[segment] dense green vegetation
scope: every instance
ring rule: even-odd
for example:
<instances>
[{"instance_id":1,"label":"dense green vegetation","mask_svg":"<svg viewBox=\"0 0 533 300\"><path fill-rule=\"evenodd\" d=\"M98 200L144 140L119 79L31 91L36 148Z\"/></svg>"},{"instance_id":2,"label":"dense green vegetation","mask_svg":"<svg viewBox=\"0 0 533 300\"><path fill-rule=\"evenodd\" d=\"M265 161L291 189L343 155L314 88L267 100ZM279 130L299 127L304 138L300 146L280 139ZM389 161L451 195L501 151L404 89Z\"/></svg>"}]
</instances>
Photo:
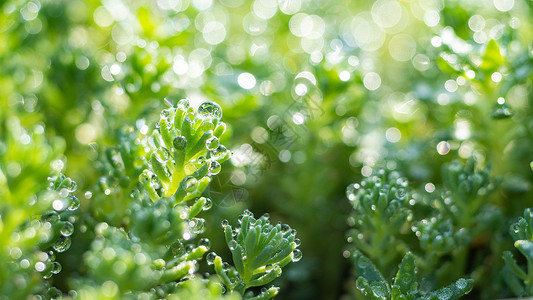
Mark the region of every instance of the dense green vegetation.
<instances>
[{"instance_id":1,"label":"dense green vegetation","mask_svg":"<svg viewBox=\"0 0 533 300\"><path fill-rule=\"evenodd\" d=\"M0 2L0 299L49 298L116 299L120 298L229 299L413 299L497 298L533 296L533 81L533 3L528 0L380 0L376 1L262 0L6 0Z\"/></svg>"}]
</instances>

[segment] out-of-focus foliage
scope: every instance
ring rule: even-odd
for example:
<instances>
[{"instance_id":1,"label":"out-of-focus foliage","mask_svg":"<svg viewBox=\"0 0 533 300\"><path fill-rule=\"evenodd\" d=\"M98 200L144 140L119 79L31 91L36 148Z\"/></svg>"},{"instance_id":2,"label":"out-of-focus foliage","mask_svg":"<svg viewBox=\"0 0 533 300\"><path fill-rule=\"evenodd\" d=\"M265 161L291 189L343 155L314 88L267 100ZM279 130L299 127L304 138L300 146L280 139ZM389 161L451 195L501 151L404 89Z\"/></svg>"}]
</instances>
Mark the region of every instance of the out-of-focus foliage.
<instances>
[{"instance_id":1,"label":"out-of-focus foliage","mask_svg":"<svg viewBox=\"0 0 533 300\"><path fill-rule=\"evenodd\" d=\"M533 199L533 96L533 5L528 0L413 0L409 1L277 0L6 0L0 2L0 265L0 294L17 298L30 294L76 296L89 299L118 297L129 291L135 296L171 293L173 297L219 296L223 289L214 278L168 275L153 262L163 258L166 270L193 267L174 241L187 233L196 236L189 226L203 226L201 237L186 250L204 251L199 239L206 238L223 261L234 261L234 250L228 250L218 225L224 219L234 220L246 207L260 216L269 211L271 223L284 222L297 230L304 256L298 264L290 264L273 284L280 288L278 297L291 299L363 297L355 283L365 277L349 259L357 249L374 263L392 292L392 280L407 253L413 255L420 295L427 295L463 277L475 280L469 297L488 298L532 295L522 268L525 245L515 249L512 242L530 239L507 231ZM208 100L218 103L224 111L224 124L194 121L184 150L181 141L183 121ZM218 159L209 148L192 149L207 140L229 146ZM359 186L357 200L346 201L345 188L356 181ZM213 271L201 261L196 261L194 274ZM67 252L56 253L57 240L71 245ZM188 97L191 109L181 110L177 100ZM60 265L62 271L48 279L50 271ZM69 182L77 182L77 190L69 189ZM132 274L130 279L121 275L123 269Z\"/></svg>"}]
</instances>

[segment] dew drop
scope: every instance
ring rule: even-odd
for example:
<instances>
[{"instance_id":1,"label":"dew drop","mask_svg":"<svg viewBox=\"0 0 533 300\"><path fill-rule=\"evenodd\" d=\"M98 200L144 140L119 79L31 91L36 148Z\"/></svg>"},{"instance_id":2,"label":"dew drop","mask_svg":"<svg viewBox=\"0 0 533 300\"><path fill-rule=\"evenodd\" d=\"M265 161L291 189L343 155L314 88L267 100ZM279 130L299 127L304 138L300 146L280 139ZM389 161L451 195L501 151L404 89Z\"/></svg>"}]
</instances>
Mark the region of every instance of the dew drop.
<instances>
[{"instance_id":1,"label":"dew drop","mask_svg":"<svg viewBox=\"0 0 533 300\"><path fill-rule=\"evenodd\" d=\"M290 230L290 226L286 224L282 224L281 227L281 231L285 233L289 231Z\"/></svg>"},{"instance_id":2,"label":"dew drop","mask_svg":"<svg viewBox=\"0 0 533 300\"><path fill-rule=\"evenodd\" d=\"M71 245L71 238L67 236L62 236L58 238L58 239L52 246L55 251L59 252L63 252L69 249Z\"/></svg>"},{"instance_id":3,"label":"dew drop","mask_svg":"<svg viewBox=\"0 0 533 300\"><path fill-rule=\"evenodd\" d=\"M195 190L196 190L197 185L197 181L195 177L189 176L182 181L182 185L185 191L188 192L192 192Z\"/></svg>"},{"instance_id":4,"label":"dew drop","mask_svg":"<svg viewBox=\"0 0 533 300\"><path fill-rule=\"evenodd\" d=\"M221 225L223 227L225 227L229 225L229 221L227 219L223 219L225 220L222 220Z\"/></svg>"},{"instance_id":5,"label":"dew drop","mask_svg":"<svg viewBox=\"0 0 533 300\"><path fill-rule=\"evenodd\" d=\"M214 262L216 258L217 255L213 252L211 252L207 254L206 259L207 263L210 265L214 264Z\"/></svg>"},{"instance_id":6,"label":"dew drop","mask_svg":"<svg viewBox=\"0 0 533 300\"><path fill-rule=\"evenodd\" d=\"M453 297L453 292L451 288L447 287L445 287L438 291L437 292L437 296L439 300L446 300L451 299L452 295Z\"/></svg>"},{"instance_id":7,"label":"dew drop","mask_svg":"<svg viewBox=\"0 0 533 300\"><path fill-rule=\"evenodd\" d=\"M208 249L210 248L211 244L209 240L210 239L204 238L203 238L199 240L199 246L203 246L207 248Z\"/></svg>"},{"instance_id":8,"label":"dew drop","mask_svg":"<svg viewBox=\"0 0 533 300\"><path fill-rule=\"evenodd\" d=\"M67 189L71 192L72 192L76 191L77 187L77 183L75 181L71 180L70 179L70 183L67 187Z\"/></svg>"},{"instance_id":9,"label":"dew drop","mask_svg":"<svg viewBox=\"0 0 533 300\"><path fill-rule=\"evenodd\" d=\"M357 192L360 187L360 185L356 183L349 185L346 190L346 194L347 198L351 201L354 201L356 198Z\"/></svg>"},{"instance_id":10,"label":"dew drop","mask_svg":"<svg viewBox=\"0 0 533 300\"><path fill-rule=\"evenodd\" d=\"M365 269L371 266L371 263L369 259L365 257L360 257L357 262L357 266L362 269Z\"/></svg>"},{"instance_id":11,"label":"dew drop","mask_svg":"<svg viewBox=\"0 0 533 300\"><path fill-rule=\"evenodd\" d=\"M221 170L221 166L219 162L217 161L211 161L209 165L208 171L208 175L217 175Z\"/></svg>"},{"instance_id":12,"label":"dew drop","mask_svg":"<svg viewBox=\"0 0 533 300\"><path fill-rule=\"evenodd\" d=\"M169 118L170 116L170 109L163 109L160 114L160 118L162 119L166 119L165 120Z\"/></svg>"},{"instance_id":13,"label":"dew drop","mask_svg":"<svg viewBox=\"0 0 533 300\"><path fill-rule=\"evenodd\" d=\"M183 99L179 101L177 107L178 109L186 112L190 106L190 103L188 99Z\"/></svg>"},{"instance_id":14,"label":"dew drop","mask_svg":"<svg viewBox=\"0 0 533 300\"><path fill-rule=\"evenodd\" d=\"M265 267L265 272L268 273L269 273L274 270L274 265L270 264L267 264Z\"/></svg>"},{"instance_id":15,"label":"dew drop","mask_svg":"<svg viewBox=\"0 0 533 300\"><path fill-rule=\"evenodd\" d=\"M302 252L298 249L294 249L292 253L293 256L292 259L293 262L298 262L302 257Z\"/></svg>"},{"instance_id":16,"label":"dew drop","mask_svg":"<svg viewBox=\"0 0 533 300\"><path fill-rule=\"evenodd\" d=\"M205 133L206 133L215 129L215 125L209 120L206 120L202 122L200 126L200 130Z\"/></svg>"},{"instance_id":17,"label":"dew drop","mask_svg":"<svg viewBox=\"0 0 533 300\"><path fill-rule=\"evenodd\" d=\"M221 159L222 159L227 155L228 151L226 147L222 145L219 145L213 152L214 158L218 160Z\"/></svg>"},{"instance_id":18,"label":"dew drop","mask_svg":"<svg viewBox=\"0 0 533 300\"><path fill-rule=\"evenodd\" d=\"M455 284L457 288L461 289L462 290L466 289L466 288L468 284L467 280L463 278L462 278L458 280L457 280Z\"/></svg>"},{"instance_id":19,"label":"dew drop","mask_svg":"<svg viewBox=\"0 0 533 300\"><path fill-rule=\"evenodd\" d=\"M159 147L161 148L157 148L154 152L154 155L156 159L157 160L161 163L163 164L167 162L170 158L171 155L169 150L168 149L164 147Z\"/></svg>"},{"instance_id":20,"label":"dew drop","mask_svg":"<svg viewBox=\"0 0 533 300\"><path fill-rule=\"evenodd\" d=\"M202 208L204 211L209 210L212 206L212 202L208 197L207 199L206 197L205 202Z\"/></svg>"},{"instance_id":21,"label":"dew drop","mask_svg":"<svg viewBox=\"0 0 533 300\"><path fill-rule=\"evenodd\" d=\"M187 144L188 143L186 138L183 136L179 136L173 139L173 145L176 150L183 150L186 148Z\"/></svg>"},{"instance_id":22,"label":"dew drop","mask_svg":"<svg viewBox=\"0 0 533 300\"><path fill-rule=\"evenodd\" d=\"M370 285L372 292L376 298L381 299L386 297L387 295L387 290L383 282L377 281L375 281L370 284Z\"/></svg>"},{"instance_id":23,"label":"dew drop","mask_svg":"<svg viewBox=\"0 0 533 300\"><path fill-rule=\"evenodd\" d=\"M54 274L58 274L61 271L62 267L60 263L55 261L52 264L52 271L50 271Z\"/></svg>"},{"instance_id":24,"label":"dew drop","mask_svg":"<svg viewBox=\"0 0 533 300\"><path fill-rule=\"evenodd\" d=\"M80 206L80 200L78 198L74 196L71 196L69 197L71 201L69 205L68 210L73 211L77 210Z\"/></svg>"},{"instance_id":25,"label":"dew drop","mask_svg":"<svg viewBox=\"0 0 533 300\"><path fill-rule=\"evenodd\" d=\"M65 222L63 227L61 228L60 232L63 236L67 237L72 235L74 231L74 226L73 224L69 222Z\"/></svg>"},{"instance_id":26,"label":"dew drop","mask_svg":"<svg viewBox=\"0 0 533 300\"><path fill-rule=\"evenodd\" d=\"M43 221L52 223L52 224L58 221L59 220L59 216L57 212L53 211L49 211L51 212L46 213L41 216L41 220Z\"/></svg>"},{"instance_id":27,"label":"dew drop","mask_svg":"<svg viewBox=\"0 0 533 300\"><path fill-rule=\"evenodd\" d=\"M400 200L404 200L406 197L406 193L405 189L401 188L397 190L395 194L396 198Z\"/></svg>"},{"instance_id":28,"label":"dew drop","mask_svg":"<svg viewBox=\"0 0 533 300\"><path fill-rule=\"evenodd\" d=\"M213 119L220 120L222 116L222 110L220 106L216 103L211 101L208 101L201 104L198 109L198 118L202 120L211 120Z\"/></svg>"},{"instance_id":29,"label":"dew drop","mask_svg":"<svg viewBox=\"0 0 533 300\"><path fill-rule=\"evenodd\" d=\"M205 227L205 220L201 218L193 218L189 223L190 228L191 226L191 231L196 234L202 233L204 231Z\"/></svg>"},{"instance_id":30,"label":"dew drop","mask_svg":"<svg viewBox=\"0 0 533 300\"><path fill-rule=\"evenodd\" d=\"M210 138L206 141L206 148L210 151L214 151L218 148L219 144L219 139L216 137L214 136Z\"/></svg>"}]
</instances>

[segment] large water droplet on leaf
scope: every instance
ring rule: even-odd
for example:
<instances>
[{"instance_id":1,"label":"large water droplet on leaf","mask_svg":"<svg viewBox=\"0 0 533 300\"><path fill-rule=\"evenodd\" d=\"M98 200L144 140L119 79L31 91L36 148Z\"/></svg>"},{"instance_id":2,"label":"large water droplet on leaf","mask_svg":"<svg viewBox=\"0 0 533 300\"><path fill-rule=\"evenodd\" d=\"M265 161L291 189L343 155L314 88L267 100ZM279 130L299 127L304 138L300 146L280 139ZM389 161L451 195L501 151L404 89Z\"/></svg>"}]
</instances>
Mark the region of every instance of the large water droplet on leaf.
<instances>
[{"instance_id":1,"label":"large water droplet on leaf","mask_svg":"<svg viewBox=\"0 0 533 300\"><path fill-rule=\"evenodd\" d=\"M69 222L65 222L63 227L61 228L60 232L62 235L67 237L72 235L74 231L74 226L73 224Z\"/></svg>"},{"instance_id":2,"label":"large water droplet on leaf","mask_svg":"<svg viewBox=\"0 0 533 300\"><path fill-rule=\"evenodd\" d=\"M182 181L182 185L185 191L190 192L194 191L195 190L197 185L197 181L195 177L189 176Z\"/></svg>"},{"instance_id":3,"label":"large water droplet on leaf","mask_svg":"<svg viewBox=\"0 0 533 300\"><path fill-rule=\"evenodd\" d=\"M52 264L52 271L50 271L54 274L58 274L61 271L62 267L60 263L54 261Z\"/></svg>"},{"instance_id":4,"label":"large water droplet on leaf","mask_svg":"<svg viewBox=\"0 0 533 300\"><path fill-rule=\"evenodd\" d=\"M212 265L214 262L216 258L216 254L213 252L211 252L207 254L206 259L207 263L210 265Z\"/></svg>"},{"instance_id":5,"label":"large water droplet on leaf","mask_svg":"<svg viewBox=\"0 0 533 300\"><path fill-rule=\"evenodd\" d=\"M166 119L165 120L169 118L170 116L170 110L168 109L163 109L160 114L160 118L162 119Z\"/></svg>"},{"instance_id":6,"label":"large water droplet on leaf","mask_svg":"<svg viewBox=\"0 0 533 300\"><path fill-rule=\"evenodd\" d=\"M187 111L190 106L189 100L187 99L183 99L179 101L177 107L178 109L183 111Z\"/></svg>"},{"instance_id":7,"label":"large water droplet on leaf","mask_svg":"<svg viewBox=\"0 0 533 300\"><path fill-rule=\"evenodd\" d=\"M293 253L292 261L294 262L298 262L302 257L302 253L299 249L295 249L294 251L293 249L292 255Z\"/></svg>"},{"instance_id":8,"label":"large water droplet on leaf","mask_svg":"<svg viewBox=\"0 0 533 300\"><path fill-rule=\"evenodd\" d=\"M173 139L173 145L176 150L182 150L186 148L187 144L187 139L183 136L179 136Z\"/></svg>"},{"instance_id":9,"label":"large water droplet on leaf","mask_svg":"<svg viewBox=\"0 0 533 300\"><path fill-rule=\"evenodd\" d=\"M55 251L59 252L63 252L69 249L71 245L71 238L67 236L62 236L58 238L58 239L52 246Z\"/></svg>"},{"instance_id":10,"label":"large water droplet on leaf","mask_svg":"<svg viewBox=\"0 0 533 300\"><path fill-rule=\"evenodd\" d=\"M360 188L359 184L355 183L349 185L346 190L346 194L347 198L351 201L354 201L356 198L357 193L359 188Z\"/></svg>"},{"instance_id":11,"label":"large water droplet on leaf","mask_svg":"<svg viewBox=\"0 0 533 300\"><path fill-rule=\"evenodd\" d=\"M202 120L211 120L213 119L220 120L222 116L222 110L220 106L216 103L211 101L207 101L207 102L202 103L198 109L198 118Z\"/></svg>"},{"instance_id":12,"label":"large water droplet on leaf","mask_svg":"<svg viewBox=\"0 0 533 300\"><path fill-rule=\"evenodd\" d=\"M170 158L171 155L169 150L168 149L164 147L159 147L161 148L157 148L154 152L154 155L156 159L157 160L161 163L163 164L167 162Z\"/></svg>"},{"instance_id":13,"label":"large water droplet on leaf","mask_svg":"<svg viewBox=\"0 0 533 300\"><path fill-rule=\"evenodd\" d=\"M211 175L217 175L221 170L221 165L217 161L213 161L209 163L208 174Z\"/></svg>"},{"instance_id":14,"label":"large water droplet on leaf","mask_svg":"<svg viewBox=\"0 0 533 300\"><path fill-rule=\"evenodd\" d=\"M210 138L206 141L206 147L209 151L213 151L217 149L219 145L219 139L216 137L214 136Z\"/></svg>"}]
</instances>

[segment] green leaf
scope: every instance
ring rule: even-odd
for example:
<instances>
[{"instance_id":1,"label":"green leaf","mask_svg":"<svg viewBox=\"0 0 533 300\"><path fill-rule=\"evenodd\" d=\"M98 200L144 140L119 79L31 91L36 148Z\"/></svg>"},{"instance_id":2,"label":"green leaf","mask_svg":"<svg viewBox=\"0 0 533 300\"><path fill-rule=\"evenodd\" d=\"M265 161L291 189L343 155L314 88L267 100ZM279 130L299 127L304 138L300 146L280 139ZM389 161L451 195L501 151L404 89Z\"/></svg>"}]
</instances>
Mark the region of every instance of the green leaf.
<instances>
[{"instance_id":1,"label":"green leaf","mask_svg":"<svg viewBox=\"0 0 533 300\"><path fill-rule=\"evenodd\" d=\"M482 62L480 66L481 69L489 73L496 71L504 62L504 58L501 53L498 45L495 40L490 40L486 47L485 53L482 58Z\"/></svg>"}]
</instances>

